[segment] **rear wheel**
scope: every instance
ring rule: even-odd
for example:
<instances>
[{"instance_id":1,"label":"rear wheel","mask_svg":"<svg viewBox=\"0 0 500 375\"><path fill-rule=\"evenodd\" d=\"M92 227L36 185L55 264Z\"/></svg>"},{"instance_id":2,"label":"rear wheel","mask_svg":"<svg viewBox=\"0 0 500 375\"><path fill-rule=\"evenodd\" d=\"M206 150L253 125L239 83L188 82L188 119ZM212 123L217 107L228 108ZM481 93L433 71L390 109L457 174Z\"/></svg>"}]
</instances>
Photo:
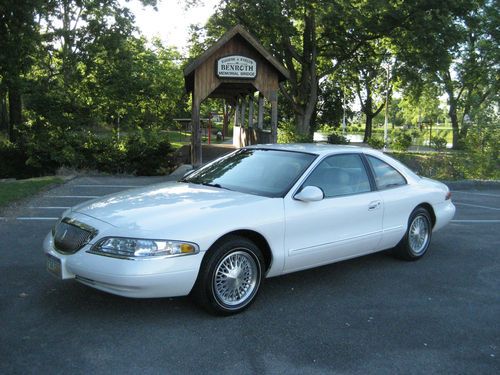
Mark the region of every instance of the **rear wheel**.
<instances>
[{"instance_id":1,"label":"rear wheel","mask_svg":"<svg viewBox=\"0 0 500 375\"><path fill-rule=\"evenodd\" d=\"M424 256L428 249L430 243L432 231L432 224L429 213L427 210L422 207L417 207L410 216L408 223L408 227L405 235L401 241L394 250L394 254L399 257L406 260L417 260Z\"/></svg>"},{"instance_id":2,"label":"rear wheel","mask_svg":"<svg viewBox=\"0 0 500 375\"><path fill-rule=\"evenodd\" d=\"M201 267L199 275L193 293L199 304L210 312L222 315L228 315L241 312L253 302L258 292L262 279L264 259L260 250L253 242L245 238L237 236L230 236L217 243L206 255Z\"/></svg>"}]
</instances>

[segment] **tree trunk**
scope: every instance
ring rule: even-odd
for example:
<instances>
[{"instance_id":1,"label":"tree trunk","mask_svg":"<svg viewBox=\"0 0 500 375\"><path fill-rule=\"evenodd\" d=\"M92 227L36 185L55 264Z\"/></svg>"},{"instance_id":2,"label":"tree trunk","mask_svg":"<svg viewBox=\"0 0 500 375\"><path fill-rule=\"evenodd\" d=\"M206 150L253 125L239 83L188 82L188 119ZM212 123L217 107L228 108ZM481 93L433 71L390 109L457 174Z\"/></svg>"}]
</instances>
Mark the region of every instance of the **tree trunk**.
<instances>
[{"instance_id":1,"label":"tree trunk","mask_svg":"<svg viewBox=\"0 0 500 375\"><path fill-rule=\"evenodd\" d=\"M370 114L365 113L366 120L365 123L365 129L363 142L366 143L367 143L372 136L372 124L373 116Z\"/></svg>"},{"instance_id":2,"label":"tree trunk","mask_svg":"<svg viewBox=\"0 0 500 375\"><path fill-rule=\"evenodd\" d=\"M295 116L296 133L300 135L307 136L311 134L318 97L318 93L319 81L317 73L317 58L318 54L317 45L315 10L310 3L306 8L304 16L304 27L303 36L302 53L299 53L293 46L289 37L285 36L283 40L285 65L290 72L290 78L289 83L291 87L290 92L281 85L281 91L285 97L292 105ZM296 69L298 61L300 65L300 70Z\"/></svg>"},{"instance_id":3,"label":"tree trunk","mask_svg":"<svg viewBox=\"0 0 500 375\"><path fill-rule=\"evenodd\" d=\"M455 149L459 148L459 126L456 105L453 100L452 102L450 99L449 112L448 111L449 115L452 125L452 129L453 135L452 145L453 149Z\"/></svg>"},{"instance_id":4,"label":"tree trunk","mask_svg":"<svg viewBox=\"0 0 500 375\"><path fill-rule=\"evenodd\" d=\"M459 123L457 113L457 104L460 94L459 94L457 98L455 96L453 84L451 77L451 73L448 71L443 74L442 80L444 84L445 90L448 96L448 100L449 108L448 114L450 118L452 126L453 135L452 146L453 149L459 149L459 140L460 136L459 129Z\"/></svg>"},{"instance_id":5,"label":"tree trunk","mask_svg":"<svg viewBox=\"0 0 500 375\"><path fill-rule=\"evenodd\" d=\"M297 133L305 136L310 134L313 115L315 107L315 103L313 107L312 103L308 103L309 105L301 111L296 111L295 120Z\"/></svg>"},{"instance_id":6,"label":"tree trunk","mask_svg":"<svg viewBox=\"0 0 500 375\"><path fill-rule=\"evenodd\" d=\"M8 130L9 139L12 143L16 141L16 130L22 123L22 104L21 93L16 85L12 85L9 89L9 132Z\"/></svg>"},{"instance_id":7,"label":"tree trunk","mask_svg":"<svg viewBox=\"0 0 500 375\"><path fill-rule=\"evenodd\" d=\"M367 143L372 136L372 121L374 116L373 115L372 107L373 101L371 95L371 90L367 82L365 87L366 93L366 99L364 104L362 107L362 111L365 115L365 129L363 143Z\"/></svg>"},{"instance_id":8,"label":"tree trunk","mask_svg":"<svg viewBox=\"0 0 500 375\"><path fill-rule=\"evenodd\" d=\"M0 131L3 131L8 130L9 125L8 124L8 117L7 102L5 93L1 93L0 100Z\"/></svg>"}]
</instances>

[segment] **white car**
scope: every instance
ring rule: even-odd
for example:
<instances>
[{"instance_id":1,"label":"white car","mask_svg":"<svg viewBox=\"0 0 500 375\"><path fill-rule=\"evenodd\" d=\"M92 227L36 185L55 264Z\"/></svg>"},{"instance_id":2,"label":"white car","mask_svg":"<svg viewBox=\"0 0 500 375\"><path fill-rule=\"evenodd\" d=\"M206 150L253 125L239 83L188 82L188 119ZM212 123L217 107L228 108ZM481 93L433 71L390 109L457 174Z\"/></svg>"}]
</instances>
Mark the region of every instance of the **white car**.
<instances>
[{"instance_id":1,"label":"white car","mask_svg":"<svg viewBox=\"0 0 500 375\"><path fill-rule=\"evenodd\" d=\"M375 150L350 146L297 144L293 145L262 145L243 148L210 163L175 182L169 182L126 191L81 204L67 211L44 241L48 270L61 279L74 279L86 285L117 295L142 298L183 296L192 293L202 306L215 313L230 314L242 311L254 300L264 277L271 277L319 266L391 248L399 257L409 260L420 259L428 250L432 232L444 227L454 216L455 210L449 189L442 183L418 176L399 162Z\"/></svg>"}]
</instances>

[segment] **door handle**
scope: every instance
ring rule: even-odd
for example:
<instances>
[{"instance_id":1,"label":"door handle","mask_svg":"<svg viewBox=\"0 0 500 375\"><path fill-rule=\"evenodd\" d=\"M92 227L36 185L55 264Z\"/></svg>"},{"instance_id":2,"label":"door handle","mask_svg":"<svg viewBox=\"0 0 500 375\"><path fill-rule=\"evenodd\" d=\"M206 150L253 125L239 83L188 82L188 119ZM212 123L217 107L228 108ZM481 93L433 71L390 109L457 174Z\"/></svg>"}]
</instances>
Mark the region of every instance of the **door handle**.
<instances>
[{"instance_id":1,"label":"door handle","mask_svg":"<svg viewBox=\"0 0 500 375\"><path fill-rule=\"evenodd\" d=\"M373 201L369 203L368 210L374 210L380 207L381 203L381 201Z\"/></svg>"}]
</instances>

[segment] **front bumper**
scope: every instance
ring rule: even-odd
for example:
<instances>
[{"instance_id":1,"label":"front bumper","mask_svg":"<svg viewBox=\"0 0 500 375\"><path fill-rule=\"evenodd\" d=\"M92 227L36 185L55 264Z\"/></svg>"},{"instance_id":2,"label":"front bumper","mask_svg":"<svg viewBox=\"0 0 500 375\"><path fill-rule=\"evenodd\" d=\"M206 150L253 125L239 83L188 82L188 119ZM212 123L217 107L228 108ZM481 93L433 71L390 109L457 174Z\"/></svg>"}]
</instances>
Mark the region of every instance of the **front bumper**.
<instances>
[{"instance_id":1,"label":"front bumper","mask_svg":"<svg viewBox=\"0 0 500 375\"><path fill-rule=\"evenodd\" d=\"M103 291L122 296L137 298L170 297L181 296L189 294L197 278L204 252L193 255L158 259L144 259L134 260L120 259L87 253L91 245L86 246L74 254L68 255L61 254L55 250L51 233L45 237L43 247L45 253L60 260L61 266L61 279L74 279L84 284Z\"/></svg>"}]
</instances>

